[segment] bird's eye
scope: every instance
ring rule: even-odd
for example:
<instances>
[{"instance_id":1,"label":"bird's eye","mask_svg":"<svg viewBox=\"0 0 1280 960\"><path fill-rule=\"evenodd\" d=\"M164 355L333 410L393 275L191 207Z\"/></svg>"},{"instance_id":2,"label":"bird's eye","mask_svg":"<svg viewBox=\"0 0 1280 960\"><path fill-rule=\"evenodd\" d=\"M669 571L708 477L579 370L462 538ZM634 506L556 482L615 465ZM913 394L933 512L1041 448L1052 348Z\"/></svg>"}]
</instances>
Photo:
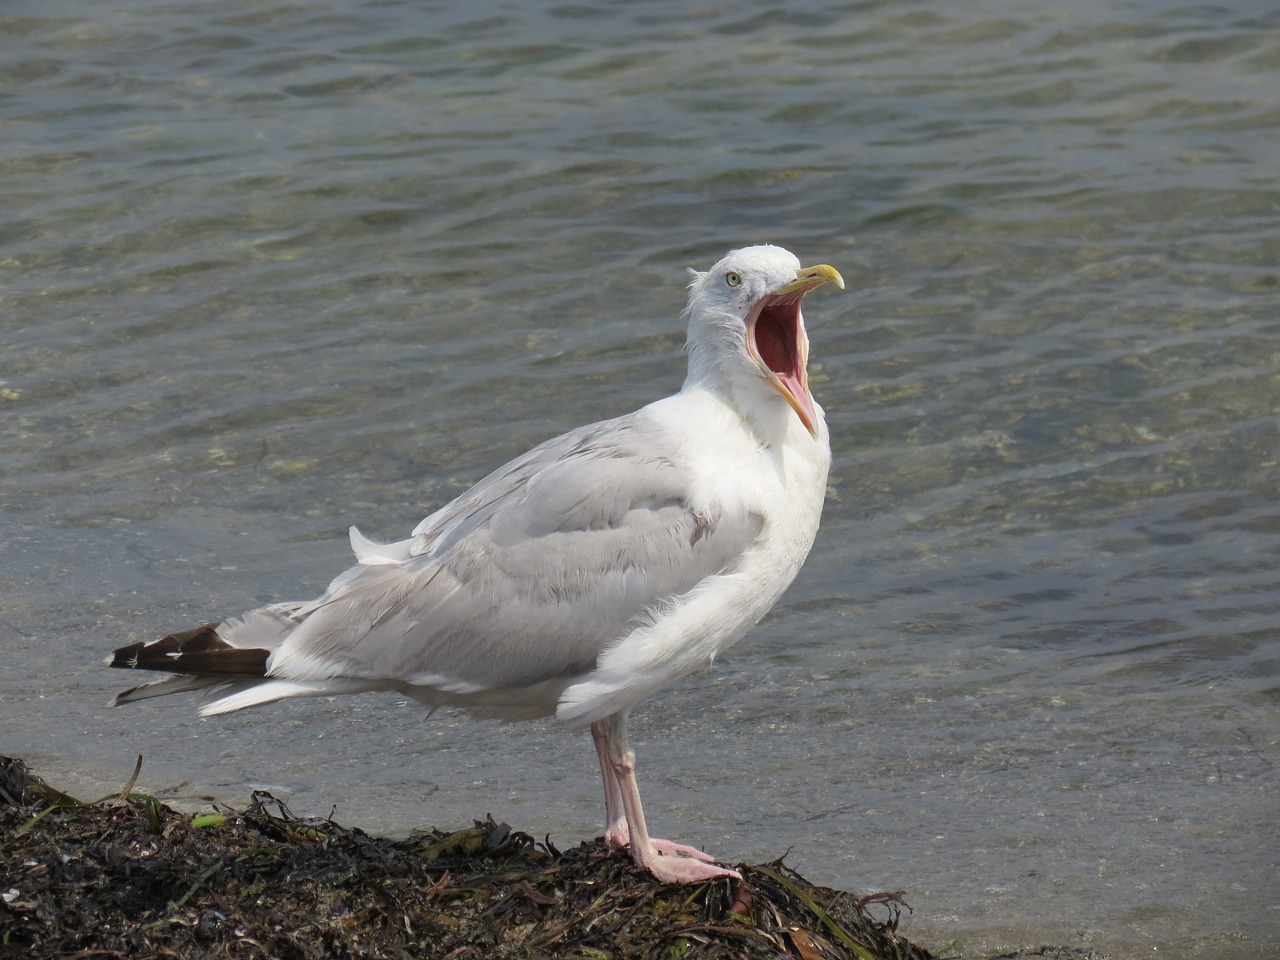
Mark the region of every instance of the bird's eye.
<instances>
[{"instance_id":1,"label":"bird's eye","mask_svg":"<svg viewBox=\"0 0 1280 960\"><path fill-rule=\"evenodd\" d=\"M737 287L742 281L740 274L735 271L730 271L725 274L725 282L730 287Z\"/></svg>"}]
</instances>

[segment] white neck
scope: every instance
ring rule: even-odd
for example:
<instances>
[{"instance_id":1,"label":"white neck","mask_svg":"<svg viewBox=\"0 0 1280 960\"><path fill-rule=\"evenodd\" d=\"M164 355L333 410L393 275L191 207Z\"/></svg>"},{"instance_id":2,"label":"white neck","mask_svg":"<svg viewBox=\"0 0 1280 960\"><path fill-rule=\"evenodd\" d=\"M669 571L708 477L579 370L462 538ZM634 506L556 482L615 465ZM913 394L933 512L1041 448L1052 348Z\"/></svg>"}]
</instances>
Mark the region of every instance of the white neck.
<instances>
[{"instance_id":1,"label":"white neck","mask_svg":"<svg viewBox=\"0 0 1280 960\"><path fill-rule=\"evenodd\" d=\"M815 442L794 411L779 392L759 373L754 363L744 357L740 363L736 354L723 351L718 354L719 363L702 365L694 363L694 355L691 350L689 372L680 392L705 391L720 398L728 409L757 440L762 447L779 448L787 444L791 431L797 431L806 441ZM820 408L816 411L821 422L822 416ZM820 433L826 431L820 422ZM706 351L714 358L717 353Z\"/></svg>"}]
</instances>

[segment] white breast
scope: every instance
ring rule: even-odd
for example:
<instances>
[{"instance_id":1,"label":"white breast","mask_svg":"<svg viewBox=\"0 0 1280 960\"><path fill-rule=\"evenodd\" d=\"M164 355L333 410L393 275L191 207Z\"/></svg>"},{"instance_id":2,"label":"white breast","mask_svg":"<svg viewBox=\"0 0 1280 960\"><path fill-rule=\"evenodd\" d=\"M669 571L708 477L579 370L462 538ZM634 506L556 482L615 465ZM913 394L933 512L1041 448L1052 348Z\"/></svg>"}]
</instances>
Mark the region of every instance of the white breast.
<instances>
[{"instance_id":1,"label":"white breast","mask_svg":"<svg viewBox=\"0 0 1280 960\"><path fill-rule=\"evenodd\" d=\"M819 410L820 435L812 438L794 414L780 424L783 441L767 446L716 394L690 389L644 409L676 440L677 455L690 465L694 479L690 500L696 510L713 515L720 510L748 510L764 518L760 535L731 568L704 581L678 601L653 611L627 635L600 656L596 671L564 690L556 717L583 725L632 706L673 680L704 666L737 641L768 612L795 578L811 547L818 529L830 460L828 436Z\"/></svg>"}]
</instances>

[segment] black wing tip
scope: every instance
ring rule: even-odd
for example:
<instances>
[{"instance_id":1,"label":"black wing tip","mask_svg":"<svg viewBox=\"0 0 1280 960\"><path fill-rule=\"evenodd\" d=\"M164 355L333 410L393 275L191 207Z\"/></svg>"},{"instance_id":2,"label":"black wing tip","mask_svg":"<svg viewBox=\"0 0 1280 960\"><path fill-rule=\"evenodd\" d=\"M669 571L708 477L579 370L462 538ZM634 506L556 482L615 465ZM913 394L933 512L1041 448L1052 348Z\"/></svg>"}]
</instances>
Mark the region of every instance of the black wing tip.
<instances>
[{"instance_id":1,"label":"black wing tip","mask_svg":"<svg viewBox=\"0 0 1280 960\"><path fill-rule=\"evenodd\" d=\"M115 650L112 655L105 660L107 665L114 668L137 668L140 654L147 644L143 642L138 642Z\"/></svg>"},{"instance_id":2,"label":"black wing tip","mask_svg":"<svg viewBox=\"0 0 1280 960\"><path fill-rule=\"evenodd\" d=\"M269 651L264 649L235 647L217 633L220 622L212 622L150 642L138 642L116 649L107 663L113 668L140 669L195 675L265 676Z\"/></svg>"},{"instance_id":3,"label":"black wing tip","mask_svg":"<svg viewBox=\"0 0 1280 960\"><path fill-rule=\"evenodd\" d=\"M217 633L218 621L190 629L174 633L152 642L138 642L116 649L108 665L118 668L133 668L174 671L173 662L188 654L205 653L220 648L233 649Z\"/></svg>"}]
</instances>

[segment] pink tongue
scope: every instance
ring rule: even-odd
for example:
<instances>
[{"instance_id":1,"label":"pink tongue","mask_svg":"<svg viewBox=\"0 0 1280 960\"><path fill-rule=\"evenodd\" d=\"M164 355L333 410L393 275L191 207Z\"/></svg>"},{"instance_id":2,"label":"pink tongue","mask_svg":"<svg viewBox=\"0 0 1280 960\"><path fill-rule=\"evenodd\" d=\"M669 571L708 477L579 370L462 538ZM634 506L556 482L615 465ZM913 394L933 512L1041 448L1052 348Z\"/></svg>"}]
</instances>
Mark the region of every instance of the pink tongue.
<instances>
[{"instance_id":1,"label":"pink tongue","mask_svg":"<svg viewBox=\"0 0 1280 960\"><path fill-rule=\"evenodd\" d=\"M797 376L789 374L778 374L779 378L804 410L811 424L816 424L816 415L810 395Z\"/></svg>"}]
</instances>

